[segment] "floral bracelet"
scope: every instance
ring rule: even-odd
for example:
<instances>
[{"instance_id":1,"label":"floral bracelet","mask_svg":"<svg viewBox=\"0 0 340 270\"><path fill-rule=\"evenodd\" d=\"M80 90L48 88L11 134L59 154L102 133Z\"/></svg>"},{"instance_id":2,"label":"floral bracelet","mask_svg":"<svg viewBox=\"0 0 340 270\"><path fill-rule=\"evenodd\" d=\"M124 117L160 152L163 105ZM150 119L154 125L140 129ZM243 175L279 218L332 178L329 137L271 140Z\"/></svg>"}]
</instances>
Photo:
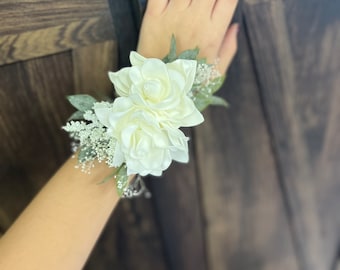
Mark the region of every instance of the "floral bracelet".
<instances>
[{"instance_id":1,"label":"floral bracelet","mask_svg":"<svg viewBox=\"0 0 340 270\"><path fill-rule=\"evenodd\" d=\"M124 68L116 72L109 72L109 77L114 86L117 96L113 102L104 101L100 102L88 95L76 95L68 96L68 100L77 110L69 119L63 129L68 132L73 141L73 151L77 153L80 168L85 172L90 173L95 161L104 162L110 167L115 168L113 174L104 179L102 183L114 178L118 193L121 197L133 197L142 194L146 189L140 177L148 175L160 176L170 165L173 160L184 163L189 162L188 145L189 138L179 129L183 127L192 127L198 125L204 121L201 111L210 105L217 105L228 106L227 102L214 94L222 85L225 77L218 72L215 65L207 64L205 59L197 59L199 52L198 48L188 50L176 55L176 38L172 37L169 55L161 60L154 58L145 58L136 52L130 52L131 67ZM128 180L128 175L137 175L136 180L131 184Z\"/></svg>"}]
</instances>

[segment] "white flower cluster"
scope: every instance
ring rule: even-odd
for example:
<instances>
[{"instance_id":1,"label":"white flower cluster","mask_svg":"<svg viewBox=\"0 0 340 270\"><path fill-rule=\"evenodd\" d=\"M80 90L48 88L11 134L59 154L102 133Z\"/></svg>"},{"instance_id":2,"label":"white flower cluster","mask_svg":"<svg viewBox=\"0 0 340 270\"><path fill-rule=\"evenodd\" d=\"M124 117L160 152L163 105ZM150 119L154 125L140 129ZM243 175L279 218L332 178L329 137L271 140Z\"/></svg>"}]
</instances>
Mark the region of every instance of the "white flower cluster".
<instances>
[{"instance_id":1,"label":"white flower cluster","mask_svg":"<svg viewBox=\"0 0 340 270\"><path fill-rule=\"evenodd\" d=\"M112 143L112 151L105 152L106 155L111 154L110 165L116 167L126 163L128 175L139 174L143 176L149 174L160 176L164 170L168 168L172 160L183 162L188 162L188 139L179 128L195 126L203 122L203 117L196 107L189 95L195 79L197 61L180 59L170 63L165 63L158 59L147 59L135 52L131 52L130 57L132 67L124 68L117 72L110 72L109 76L119 96L113 103L101 102L95 103L93 109L101 125L100 131L103 135L102 139L107 140L106 145ZM94 136L89 136L85 141L90 140ZM102 131L103 127L106 131L105 136ZM84 126L84 131L89 128Z\"/></svg>"},{"instance_id":2,"label":"white flower cluster","mask_svg":"<svg viewBox=\"0 0 340 270\"><path fill-rule=\"evenodd\" d=\"M100 162L105 161L111 167L113 167L114 159L114 152L116 141L113 137L108 134L106 129L99 121L94 112L89 110L84 113L84 121L70 121L62 128L69 133L70 137L74 139L77 142L74 146L73 152L77 151L80 145L79 159L81 168L85 172L90 172L92 165L92 160L97 160Z\"/></svg>"}]
</instances>

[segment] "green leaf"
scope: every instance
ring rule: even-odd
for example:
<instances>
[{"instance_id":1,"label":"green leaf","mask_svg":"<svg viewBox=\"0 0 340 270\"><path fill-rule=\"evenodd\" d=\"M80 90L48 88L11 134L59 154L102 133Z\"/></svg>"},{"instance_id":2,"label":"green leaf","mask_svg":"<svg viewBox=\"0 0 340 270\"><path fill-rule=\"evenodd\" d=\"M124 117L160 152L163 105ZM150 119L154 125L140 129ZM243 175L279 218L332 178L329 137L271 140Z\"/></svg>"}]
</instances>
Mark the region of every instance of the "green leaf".
<instances>
[{"instance_id":1,"label":"green leaf","mask_svg":"<svg viewBox=\"0 0 340 270\"><path fill-rule=\"evenodd\" d=\"M89 161L93 156L93 158L95 157L93 151L93 149L89 147L84 147L80 149L78 153L78 161L81 163Z\"/></svg>"},{"instance_id":2,"label":"green leaf","mask_svg":"<svg viewBox=\"0 0 340 270\"><path fill-rule=\"evenodd\" d=\"M211 96L211 103L209 104L217 106L229 107L229 106L228 102L224 99L220 97L216 96Z\"/></svg>"},{"instance_id":3,"label":"green leaf","mask_svg":"<svg viewBox=\"0 0 340 270\"><path fill-rule=\"evenodd\" d=\"M125 189L127 188L129 184L128 182L127 169L126 164L122 164L118 169L115 175L116 184L118 195L121 197L124 193Z\"/></svg>"},{"instance_id":4,"label":"green leaf","mask_svg":"<svg viewBox=\"0 0 340 270\"><path fill-rule=\"evenodd\" d=\"M226 76L224 75L219 77L218 77L214 79L209 83L209 87L211 91L212 94L216 93L222 86L226 78Z\"/></svg>"},{"instance_id":5,"label":"green leaf","mask_svg":"<svg viewBox=\"0 0 340 270\"><path fill-rule=\"evenodd\" d=\"M197 93L194 98L194 103L197 109L201 112L208 107L211 103L211 96L207 96L206 94L201 93Z\"/></svg>"},{"instance_id":6,"label":"green leaf","mask_svg":"<svg viewBox=\"0 0 340 270\"><path fill-rule=\"evenodd\" d=\"M114 178L116 174L116 170L115 169L114 173L111 174L106 177L100 182L97 184L103 184L113 179L114 179Z\"/></svg>"},{"instance_id":7,"label":"green leaf","mask_svg":"<svg viewBox=\"0 0 340 270\"><path fill-rule=\"evenodd\" d=\"M197 59L197 64L207 64L207 59L205 58L200 58L202 59Z\"/></svg>"},{"instance_id":8,"label":"green leaf","mask_svg":"<svg viewBox=\"0 0 340 270\"><path fill-rule=\"evenodd\" d=\"M177 59L177 55L176 53L177 49L175 36L173 34L171 38L170 50L168 54L169 55L167 55L163 58L163 62L167 63L172 62Z\"/></svg>"},{"instance_id":9,"label":"green leaf","mask_svg":"<svg viewBox=\"0 0 340 270\"><path fill-rule=\"evenodd\" d=\"M74 112L68 119L68 121L75 120L83 120L84 118L83 116L84 112L78 111Z\"/></svg>"},{"instance_id":10,"label":"green leaf","mask_svg":"<svg viewBox=\"0 0 340 270\"><path fill-rule=\"evenodd\" d=\"M179 59L196 60L196 59L198 56L199 52L199 48L197 47L194 49L186 50L179 54L180 55L176 58Z\"/></svg>"},{"instance_id":11,"label":"green leaf","mask_svg":"<svg viewBox=\"0 0 340 270\"><path fill-rule=\"evenodd\" d=\"M92 108L94 103L98 101L92 97L92 96L84 94L80 94L78 95L73 95L67 96L68 101L77 109L82 112L93 109Z\"/></svg>"}]
</instances>

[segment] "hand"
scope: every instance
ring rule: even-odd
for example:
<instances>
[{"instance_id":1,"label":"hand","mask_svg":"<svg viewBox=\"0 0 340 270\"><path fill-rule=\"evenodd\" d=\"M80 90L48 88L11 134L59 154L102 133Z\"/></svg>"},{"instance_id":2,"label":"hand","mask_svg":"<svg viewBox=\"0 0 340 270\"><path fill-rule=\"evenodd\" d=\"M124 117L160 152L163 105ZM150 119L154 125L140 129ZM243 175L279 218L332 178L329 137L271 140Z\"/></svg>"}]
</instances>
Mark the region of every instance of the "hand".
<instances>
[{"instance_id":1,"label":"hand","mask_svg":"<svg viewBox=\"0 0 340 270\"><path fill-rule=\"evenodd\" d=\"M177 42L177 54L188 49L192 49L198 46L200 50L199 58L206 58L208 63L214 63L216 59L219 59L217 66L218 69L223 75L228 67L237 50L237 40L238 24L233 24L229 27L234 12L237 4L237 0L149 0L142 25L138 47L138 52L146 57L151 57L162 58L169 52L171 36L174 34Z\"/></svg>"}]
</instances>

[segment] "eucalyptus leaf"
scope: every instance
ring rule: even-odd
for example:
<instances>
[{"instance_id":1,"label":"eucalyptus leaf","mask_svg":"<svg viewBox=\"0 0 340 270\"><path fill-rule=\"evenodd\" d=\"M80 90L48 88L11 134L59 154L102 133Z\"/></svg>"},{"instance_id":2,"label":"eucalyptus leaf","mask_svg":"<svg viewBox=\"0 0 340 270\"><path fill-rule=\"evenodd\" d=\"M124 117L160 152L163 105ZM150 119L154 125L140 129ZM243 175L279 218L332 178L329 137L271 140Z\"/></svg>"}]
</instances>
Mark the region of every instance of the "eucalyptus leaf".
<instances>
[{"instance_id":1,"label":"eucalyptus leaf","mask_svg":"<svg viewBox=\"0 0 340 270\"><path fill-rule=\"evenodd\" d=\"M229 106L228 102L224 99L220 97L216 96L211 96L211 103L209 104L217 106L229 107Z\"/></svg>"},{"instance_id":2,"label":"eucalyptus leaf","mask_svg":"<svg viewBox=\"0 0 340 270\"><path fill-rule=\"evenodd\" d=\"M82 112L84 112L92 109L94 103L98 101L90 95L82 94L78 94L80 95L73 95L67 96L68 101L77 109Z\"/></svg>"},{"instance_id":3,"label":"eucalyptus leaf","mask_svg":"<svg viewBox=\"0 0 340 270\"><path fill-rule=\"evenodd\" d=\"M114 179L115 175L116 175L116 171L113 171L115 172L111 174L106 177L100 182L97 184L103 184L113 179Z\"/></svg>"},{"instance_id":4,"label":"eucalyptus leaf","mask_svg":"<svg viewBox=\"0 0 340 270\"><path fill-rule=\"evenodd\" d=\"M211 96L205 94L199 93L197 93L194 98L194 103L197 109L201 112L208 107L211 103Z\"/></svg>"},{"instance_id":5,"label":"eucalyptus leaf","mask_svg":"<svg viewBox=\"0 0 340 270\"><path fill-rule=\"evenodd\" d=\"M68 119L68 121L73 120L82 120L84 119L83 114L84 116L84 112L78 111L74 112Z\"/></svg>"},{"instance_id":6,"label":"eucalyptus leaf","mask_svg":"<svg viewBox=\"0 0 340 270\"><path fill-rule=\"evenodd\" d=\"M78 153L78 161L81 163L89 161L90 158L93 157L94 157L92 148L88 147L83 147L82 149L81 147Z\"/></svg>"},{"instance_id":7,"label":"eucalyptus leaf","mask_svg":"<svg viewBox=\"0 0 340 270\"><path fill-rule=\"evenodd\" d=\"M194 49L186 50L179 54L177 58L178 59L197 60L196 59L198 56L199 52L199 48L197 47Z\"/></svg>"},{"instance_id":8,"label":"eucalyptus leaf","mask_svg":"<svg viewBox=\"0 0 340 270\"><path fill-rule=\"evenodd\" d=\"M125 164L123 164L123 165L119 167L115 175L116 184L117 188L118 195L121 197L124 193L125 189L128 187L129 183L128 184L127 168Z\"/></svg>"},{"instance_id":9,"label":"eucalyptus leaf","mask_svg":"<svg viewBox=\"0 0 340 270\"><path fill-rule=\"evenodd\" d=\"M216 93L222 86L226 78L226 76L224 75L222 76L216 77L216 78L212 80L209 84L209 88L210 88L212 94Z\"/></svg>"},{"instance_id":10,"label":"eucalyptus leaf","mask_svg":"<svg viewBox=\"0 0 340 270\"><path fill-rule=\"evenodd\" d=\"M177 53L176 53L177 51L176 40L174 35L172 35L171 39L170 50L168 54L169 55L167 55L163 58L163 62L167 63L175 61L177 58Z\"/></svg>"},{"instance_id":11,"label":"eucalyptus leaf","mask_svg":"<svg viewBox=\"0 0 340 270\"><path fill-rule=\"evenodd\" d=\"M205 58L200 58L202 59L197 59L197 64L207 64L207 59Z\"/></svg>"}]
</instances>

